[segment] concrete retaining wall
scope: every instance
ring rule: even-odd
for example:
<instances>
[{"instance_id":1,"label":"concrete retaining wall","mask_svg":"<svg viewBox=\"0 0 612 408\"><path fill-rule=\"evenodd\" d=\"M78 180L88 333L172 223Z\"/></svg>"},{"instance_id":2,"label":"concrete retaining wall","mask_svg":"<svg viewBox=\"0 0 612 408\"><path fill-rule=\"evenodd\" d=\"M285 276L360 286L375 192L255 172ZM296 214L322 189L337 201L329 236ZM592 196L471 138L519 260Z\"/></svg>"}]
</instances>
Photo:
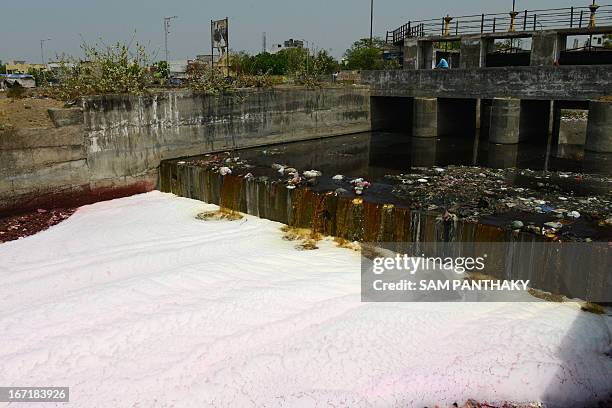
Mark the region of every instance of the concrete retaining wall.
<instances>
[{"instance_id":1,"label":"concrete retaining wall","mask_svg":"<svg viewBox=\"0 0 612 408\"><path fill-rule=\"evenodd\" d=\"M140 97L120 95L89 97L82 101L82 110L57 110L49 113L57 127L52 129L26 129L0 133L0 213L36 208L66 205L72 206L152 190L157 186L158 168L161 160L256 146L367 131L371 129L369 89L360 87L345 87L310 90L298 88L241 91L235 95L218 97L193 94L187 91L169 92Z\"/></svg>"}]
</instances>

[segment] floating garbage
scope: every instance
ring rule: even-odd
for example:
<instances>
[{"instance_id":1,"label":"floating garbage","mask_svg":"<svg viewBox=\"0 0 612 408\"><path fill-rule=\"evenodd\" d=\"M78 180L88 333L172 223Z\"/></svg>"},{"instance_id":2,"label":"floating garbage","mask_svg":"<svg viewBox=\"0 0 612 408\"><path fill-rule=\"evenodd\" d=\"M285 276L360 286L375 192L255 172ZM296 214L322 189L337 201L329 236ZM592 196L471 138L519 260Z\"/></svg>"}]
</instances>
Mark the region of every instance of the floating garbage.
<instances>
[{"instance_id":1,"label":"floating garbage","mask_svg":"<svg viewBox=\"0 0 612 408\"><path fill-rule=\"evenodd\" d=\"M288 185L293 186L295 187L301 183L301 178L297 173L288 181Z\"/></svg>"},{"instance_id":2,"label":"floating garbage","mask_svg":"<svg viewBox=\"0 0 612 408\"><path fill-rule=\"evenodd\" d=\"M343 175L337 175L333 177L333 180L336 181L341 181L345 178L344 177Z\"/></svg>"},{"instance_id":3,"label":"floating garbage","mask_svg":"<svg viewBox=\"0 0 612 408\"><path fill-rule=\"evenodd\" d=\"M351 184L353 184L355 193L358 195L362 195L364 190L369 187L370 187L371 184L367 181L366 182L363 178L360 178L352 180Z\"/></svg>"},{"instance_id":4,"label":"floating garbage","mask_svg":"<svg viewBox=\"0 0 612 408\"><path fill-rule=\"evenodd\" d=\"M343 188L339 188L335 190L335 193L338 195L344 195L349 193L349 191Z\"/></svg>"},{"instance_id":5,"label":"floating garbage","mask_svg":"<svg viewBox=\"0 0 612 408\"><path fill-rule=\"evenodd\" d=\"M222 167L219 169L219 173L223 176L232 174L232 170L228 167Z\"/></svg>"},{"instance_id":6,"label":"floating garbage","mask_svg":"<svg viewBox=\"0 0 612 408\"><path fill-rule=\"evenodd\" d=\"M562 228L563 226L564 225L558 222L548 222L544 224L544 226L550 228L557 229L557 230Z\"/></svg>"},{"instance_id":7,"label":"floating garbage","mask_svg":"<svg viewBox=\"0 0 612 408\"><path fill-rule=\"evenodd\" d=\"M519 220L516 220L511 223L511 228L514 230L520 229L524 227L524 223L523 222Z\"/></svg>"},{"instance_id":8,"label":"floating garbage","mask_svg":"<svg viewBox=\"0 0 612 408\"><path fill-rule=\"evenodd\" d=\"M319 177L323 174L319 171L314 170L311 170L303 172L303 175L308 178L314 178Z\"/></svg>"},{"instance_id":9,"label":"floating garbage","mask_svg":"<svg viewBox=\"0 0 612 408\"><path fill-rule=\"evenodd\" d=\"M568 217L577 219L581 217L581 214L577 211L571 211L567 213L567 215Z\"/></svg>"},{"instance_id":10,"label":"floating garbage","mask_svg":"<svg viewBox=\"0 0 612 408\"><path fill-rule=\"evenodd\" d=\"M550 207L552 206L545 205L541 205L540 208L544 213L550 213L554 211L554 208Z\"/></svg>"}]
</instances>

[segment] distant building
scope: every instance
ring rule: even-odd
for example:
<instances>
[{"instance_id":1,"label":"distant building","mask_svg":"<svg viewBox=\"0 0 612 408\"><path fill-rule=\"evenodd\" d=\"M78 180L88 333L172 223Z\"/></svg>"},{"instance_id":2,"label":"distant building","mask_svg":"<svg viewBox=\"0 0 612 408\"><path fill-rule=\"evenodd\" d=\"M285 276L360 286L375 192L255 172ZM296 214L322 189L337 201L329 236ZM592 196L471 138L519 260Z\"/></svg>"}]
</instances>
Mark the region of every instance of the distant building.
<instances>
[{"instance_id":1,"label":"distant building","mask_svg":"<svg viewBox=\"0 0 612 408\"><path fill-rule=\"evenodd\" d=\"M171 78L186 79L187 77L187 69L190 63L194 62L190 60L172 60L168 62L169 74Z\"/></svg>"},{"instance_id":2,"label":"distant building","mask_svg":"<svg viewBox=\"0 0 612 408\"><path fill-rule=\"evenodd\" d=\"M44 64L38 64L28 63L25 61L13 60L15 61L9 61L6 65L6 72L9 74L27 74L30 70L37 69L41 69L46 70L47 66Z\"/></svg>"},{"instance_id":3,"label":"distant building","mask_svg":"<svg viewBox=\"0 0 612 408\"><path fill-rule=\"evenodd\" d=\"M3 90L9 88L15 84L18 84L24 88L32 88L36 87L35 79L32 75L24 74L0 74L0 90Z\"/></svg>"},{"instance_id":4,"label":"distant building","mask_svg":"<svg viewBox=\"0 0 612 408\"><path fill-rule=\"evenodd\" d=\"M267 52L274 54L280 51L285 49L298 48L304 48L304 41L302 40L298 40L290 39L285 41L281 44L273 44L272 46Z\"/></svg>"},{"instance_id":5,"label":"distant building","mask_svg":"<svg viewBox=\"0 0 612 408\"><path fill-rule=\"evenodd\" d=\"M283 44L285 48L303 48L304 46L304 41L302 40L298 40L290 39L286 41Z\"/></svg>"},{"instance_id":6,"label":"distant building","mask_svg":"<svg viewBox=\"0 0 612 408\"><path fill-rule=\"evenodd\" d=\"M202 63L208 65L210 65L213 61L216 65L219 61L220 57L219 55L201 54L203 55L198 55L196 56L196 60L198 63Z\"/></svg>"}]
</instances>

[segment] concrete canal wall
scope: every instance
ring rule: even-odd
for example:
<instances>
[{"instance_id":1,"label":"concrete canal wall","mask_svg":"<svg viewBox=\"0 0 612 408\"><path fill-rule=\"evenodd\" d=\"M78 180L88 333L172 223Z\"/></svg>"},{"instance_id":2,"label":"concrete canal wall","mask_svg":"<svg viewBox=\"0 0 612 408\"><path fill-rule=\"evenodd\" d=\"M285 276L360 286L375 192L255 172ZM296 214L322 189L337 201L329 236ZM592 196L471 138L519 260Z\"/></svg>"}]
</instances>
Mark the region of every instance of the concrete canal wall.
<instances>
[{"instance_id":1,"label":"concrete canal wall","mask_svg":"<svg viewBox=\"0 0 612 408\"><path fill-rule=\"evenodd\" d=\"M369 89L360 87L305 89L292 87L261 90L244 90L232 95L218 97L194 94L188 91L165 92L146 96L111 95L84 98L80 109L57 110L50 113L56 126L51 129L23 129L0 132L0 212L64 205L72 206L151 190L157 188L159 164L162 160L256 146L367 131L371 129Z\"/></svg>"}]
</instances>

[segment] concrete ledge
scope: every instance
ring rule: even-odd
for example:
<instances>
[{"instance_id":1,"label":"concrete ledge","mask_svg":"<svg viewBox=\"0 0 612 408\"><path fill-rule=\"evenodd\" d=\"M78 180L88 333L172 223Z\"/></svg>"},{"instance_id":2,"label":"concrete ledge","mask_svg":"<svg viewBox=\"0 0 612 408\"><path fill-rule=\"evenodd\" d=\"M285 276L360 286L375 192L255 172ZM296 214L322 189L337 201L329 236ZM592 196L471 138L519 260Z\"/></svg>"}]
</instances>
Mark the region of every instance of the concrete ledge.
<instances>
[{"instance_id":1,"label":"concrete ledge","mask_svg":"<svg viewBox=\"0 0 612 408\"><path fill-rule=\"evenodd\" d=\"M62 127L76 125L82 125L84 120L83 112L81 108L69 108L67 109L48 109L48 113L52 121L57 128Z\"/></svg>"},{"instance_id":2,"label":"concrete ledge","mask_svg":"<svg viewBox=\"0 0 612 408\"><path fill-rule=\"evenodd\" d=\"M429 97L491 99L497 97L509 97L523 99L589 100L612 94L612 69L606 65L594 66L528 67L514 67L438 70L410 70L362 71L363 82L369 84L373 96Z\"/></svg>"},{"instance_id":3,"label":"concrete ledge","mask_svg":"<svg viewBox=\"0 0 612 408\"><path fill-rule=\"evenodd\" d=\"M21 129L16 129L8 131L0 132L0 151L7 150L25 149L47 147L56 147L72 145L83 145L85 137L83 126L67 126L60 128L43 128Z\"/></svg>"}]
</instances>

